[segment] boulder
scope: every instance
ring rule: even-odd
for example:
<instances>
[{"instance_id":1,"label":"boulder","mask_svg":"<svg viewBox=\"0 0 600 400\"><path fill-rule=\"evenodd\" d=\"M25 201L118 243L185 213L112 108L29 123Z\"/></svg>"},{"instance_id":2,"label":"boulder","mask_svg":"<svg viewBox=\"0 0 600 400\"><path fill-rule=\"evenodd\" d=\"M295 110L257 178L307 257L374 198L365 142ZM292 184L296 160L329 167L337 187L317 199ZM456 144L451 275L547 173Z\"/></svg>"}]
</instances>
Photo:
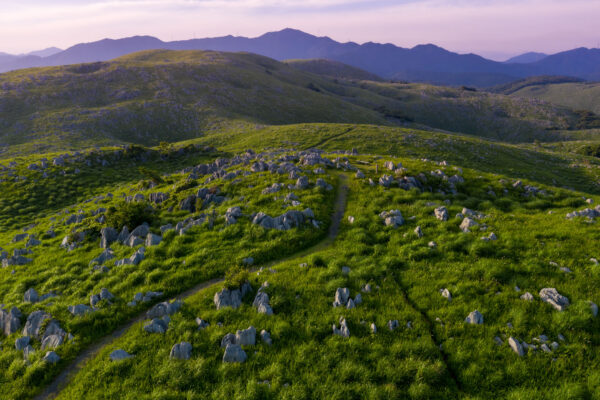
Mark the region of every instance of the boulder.
<instances>
[{"instance_id":1,"label":"boulder","mask_svg":"<svg viewBox=\"0 0 600 400\"><path fill-rule=\"evenodd\" d=\"M196 318L196 320L195 320L198 327L198 330L200 330L208 328L210 324L206 321L200 318Z\"/></svg>"},{"instance_id":2,"label":"boulder","mask_svg":"<svg viewBox=\"0 0 600 400\"><path fill-rule=\"evenodd\" d=\"M390 331L392 331L398 328L399 327L399 323L398 320L389 320L387 324L387 326Z\"/></svg>"},{"instance_id":3,"label":"boulder","mask_svg":"<svg viewBox=\"0 0 600 400\"><path fill-rule=\"evenodd\" d=\"M170 358L173 359L187 360L191 358L192 349L192 345L188 342L180 342L182 343L175 344L172 348L170 354Z\"/></svg>"},{"instance_id":4,"label":"boulder","mask_svg":"<svg viewBox=\"0 0 600 400\"><path fill-rule=\"evenodd\" d=\"M124 360L134 357L122 349L117 349L112 352L109 356L110 361L115 362Z\"/></svg>"},{"instance_id":5,"label":"boulder","mask_svg":"<svg viewBox=\"0 0 600 400\"><path fill-rule=\"evenodd\" d=\"M100 265L105 263L110 260L115 258L114 252L109 248L105 248L105 250L98 256L92 260L90 261L90 265L95 264L96 264Z\"/></svg>"},{"instance_id":6,"label":"boulder","mask_svg":"<svg viewBox=\"0 0 600 400\"><path fill-rule=\"evenodd\" d=\"M527 292L520 296L520 299L527 301L533 301L534 299L533 295L529 292Z\"/></svg>"},{"instance_id":7,"label":"boulder","mask_svg":"<svg viewBox=\"0 0 600 400\"><path fill-rule=\"evenodd\" d=\"M88 306L82 304L78 304L78 305L68 307L68 311L73 315L75 316L79 316L92 312L92 309Z\"/></svg>"},{"instance_id":8,"label":"boulder","mask_svg":"<svg viewBox=\"0 0 600 400\"><path fill-rule=\"evenodd\" d=\"M38 294L34 288L31 288L27 290L24 295L24 301L27 302L31 303L35 303L39 301L39 297Z\"/></svg>"},{"instance_id":9,"label":"boulder","mask_svg":"<svg viewBox=\"0 0 600 400\"><path fill-rule=\"evenodd\" d=\"M43 357L43 361L53 364L57 363L60 361L60 357L53 351L50 351L46 353L47 354Z\"/></svg>"},{"instance_id":10,"label":"boulder","mask_svg":"<svg viewBox=\"0 0 600 400\"><path fill-rule=\"evenodd\" d=\"M333 334L336 335L343 336L341 337L347 338L350 336L350 332L345 318L341 317L340 320L340 328L338 329L334 323L333 326Z\"/></svg>"},{"instance_id":11,"label":"boulder","mask_svg":"<svg viewBox=\"0 0 600 400\"><path fill-rule=\"evenodd\" d=\"M483 324L483 316L478 310L474 310L476 311L473 311L466 317L465 322L469 323L470 324Z\"/></svg>"},{"instance_id":12,"label":"boulder","mask_svg":"<svg viewBox=\"0 0 600 400\"><path fill-rule=\"evenodd\" d=\"M508 343L512 350L516 353L521 357L524 356L525 352L522 345L521 344L518 340L512 337L509 337L508 342Z\"/></svg>"},{"instance_id":13,"label":"boulder","mask_svg":"<svg viewBox=\"0 0 600 400\"><path fill-rule=\"evenodd\" d=\"M15 341L15 349L18 351L24 350L30 343L30 339L28 336L24 336L20 338L17 338Z\"/></svg>"},{"instance_id":14,"label":"boulder","mask_svg":"<svg viewBox=\"0 0 600 400\"><path fill-rule=\"evenodd\" d=\"M385 187L389 187L394 183L394 179L392 176L383 174L385 175L380 177L379 182L380 185Z\"/></svg>"},{"instance_id":15,"label":"boulder","mask_svg":"<svg viewBox=\"0 0 600 400\"><path fill-rule=\"evenodd\" d=\"M439 220L443 221L447 221L449 216L449 214L446 208L447 207L442 206L442 207L435 208L434 211L435 217Z\"/></svg>"},{"instance_id":16,"label":"boulder","mask_svg":"<svg viewBox=\"0 0 600 400\"><path fill-rule=\"evenodd\" d=\"M423 237L423 233L421 227L419 226L417 226L414 231L416 235L418 238L422 238Z\"/></svg>"},{"instance_id":17,"label":"boulder","mask_svg":"<svg viewBox=\"0 0 600 400\"><path fill-rule=\"evenodd\" d=\"M169 199L169 193L157 192L155 193L150 193L149 196L149 200L150 202L155 204L159 204Z\"/></svg>"},{"instance_id":18,"label":"boulder","mask_svg":"<svg viewBox=\"0 0 600 400\"><path fill-rule=\"evenodd\" d=\"M271 307L269 302L269 298L268 294L264 292L261 287L258 292L253 302L253 306L256 308L259 313L267 315L272 315L273 311Z\"/></svg>"},{"instance_id":19,"label":"boulder","mask_svg":"<svg viewBox=\"0 0 600 400\"><path fill-rule=\"evenodd\" d=\"M156 333L163 334L167 331L168 327L168 322L163 319L159 318L155 318L145 324L143 328L144 331L148 333Z\"/></svg>"},{"instance_id":20,"label":"boulder","mask_svg":"<svg viewBox=\"0 0 600 400\"><path fill-rule=\"evenodd\" d=\"M333 307L346 306L348 302L350 296L350 292L348 288L337 288L336 291L334 300L333 305Z\"/></svg>"},{"instance_id":21,"label":"boulder","mask_svg":"<svg viewBox=\"0 0 600 400\"><path fill-rule=\"evenodd\" d=\"M256 330L252 325L250 327L244 330L237 330L235 336L235 343L241 346L256 345Z\"/></svg>"},{"instance_id":22,"label":"boulder","mask_svg":"<svg viewBox=\"0 0 600 400\"><path fill-rule=\"evenodd\" d=\"M184 199L179 203L179 209L182 210L188 211L193 214L196 210L196 201L197 197L195 195L191 195Z\"/></svg>"},{"instance_id":23,"label":"boulder","mask_svg":"<svg viewBox=\"0 0 600 400\"><path fill-rule=\"evenodd\" d=\"M327 183L324 179L320 178L319 177L316 181L315 186L323 189L329 191L333 190L333 186Z\"/></svg>"},{"instance_id":24,"label":"boulder","mask_svg":"<svg viewBox=\"0 0 600 400\"><path fill-rule=\"evenodd\" d=\"M162 240L162 238L161 236L150 233L146 236L145 246L148 247L160 244Z\"/></svg>"},{"instance_id":25,"label":"boulder","mask_svg":"<svg viewBox=\"0 0 600 400\"><path fill-rule=\"evenodd\" d=\"M540 291L539 295L542 301L548 303L552 306L559 311L563 311L569 304L569 299L566 297L558 293L558 291L554 288L544 288Z\"/></svg>"},{"instance_id":26,"label":"boulder","mask_svg":"<svg viewBox=\"0 0 600 400\"><path fill-rule=\"evenodd\" d=\"M230 290L225 288L215 294L213 300L215 305L218 310L224 307L231 307L235 309L239 308L241 305L241 301L242 297L241 292L239 289Z\"/></svg>"},{"instance_id":27,"label":"boulder","mask_svg":"<svg viewBox=\"0 0 600 400\"><path fill-rule=\"evenodd\" d=\"M64 335L53 334L44 337L41 344L41 350L50 349L55 349L62 344L63 344L64 339Z\"/></svg>"},{"instance_id":28,"label":"boulder","mask_svg":"<svg viewBox=\"0 0 600 400\"><path fill-rule=\"evenodd\" d=\"M237 362L241 363L245 362L247 358L246 354L240 346L235 344L228 344L225 349L223 358L223 362Z\"/></svg>"},{"instance_id":29,"label":"boulder","mask_svg":"<svg viewBox=\"0 0 600 400\"><path fill-rule=\"evenodd\" d=\"M449 301L453 300L452 299L452 297L450 291L446 288L442 289L440 289L440 291L441 295L447 299Z\"/></svg>"},{"instance_id":30,"label":"boulder","mask_svg":"<svg viewBox=\"0 0 600 400\"><path fill-rule=\"evenodd\" d=\"M107 249L113 243L118 240L119 236L118 232L113 228L109 227L105 227L101 229L101 236L100 247L103 248Z\"/></svg>"},{"instance_id":31,"label":"boulder","mask_svg":"<svg viewBox=\"0 0 600 400\"><path fill-rule=\"evenodd\" d=\"M296 189L301 189L299 190L305 189L309 187L309 182L308 177L304 176L302 176L297 179L295 186Z\"/></svg>"},{"instance_id":32,"label":"boulder","mask_svg":"<svg viewBox=\"0 0 600 400\"><path fill-rule=\"evenodd\" d=\"M236 338L235 334L229 333L222 338L221 343L221 348L225 347L230 344L235 344L236 342Z\"/></svg>"},{"instance_id":33,"label":"boulder","mask_svg":"<svg viewBox=\"0 0 600 400\"><path fill-rule=\"evenodd\" d=\"M395 228L404 224L404 219L402 216L401 212L398 210L393 210L389 211L384 211L379 215L382 220L383 218L385 226L390 226L394 228Z\"/></svg>"},{"instance_id":34,"label":"boulder","mask_svg":"<svg viewBox=\"0 0 600 400\"><path fill-rule=\"evenodd\" d=\"M463 232L468 233L472 227L474 227L478 225L479 224L472 219L467 217L465 217L461 223L460 226L460 228Z\"/></svg>"},{"instance_id":35,"label":"boulder","mask_svg":"<svg viewBox=\"0 0 600 400\"><path fill-rule=\"evenodd\" d=\"M272 345L272 340L269 332L265 330L262 330L260 333L261 339L264 343L268 345Z\"/></svg>"},{"instance_id":36,"label":"boulder","mask_svg":"<svg viewBox=\"0 0 600 400\"><path fill-rule=\"evenodd\" d=\"M150 309L146 314L147 318L160 318L171 315L179 311L182 305L182 303L179 299L171 303L165 301L157 304Z\"/></svg>"},{"instance_id":37,"label":"boulder","mask_svg":"<svg viewBox=\"0 0 600 400\"><path fill-rule=\"evenodd\" d=\"M28 317L23 331L23 335L32 337L40 340L40 331L42 326L46 320L50 320L52 317L48 314L40 310L38 310L31 313Z\"/></svg>"},{"instance_id":38,"label":"boulder","mask_svg":"<svg viewBox=\"0 0 600 400\"><path fill-rule=\"evenodd\" d=\"M9 311L2 309L0 309L0 332L2 332L7 336L12 334L18 331L21 327L21 319L22 315L18 308L14 307Z\"/></svg>"}]
</instances>

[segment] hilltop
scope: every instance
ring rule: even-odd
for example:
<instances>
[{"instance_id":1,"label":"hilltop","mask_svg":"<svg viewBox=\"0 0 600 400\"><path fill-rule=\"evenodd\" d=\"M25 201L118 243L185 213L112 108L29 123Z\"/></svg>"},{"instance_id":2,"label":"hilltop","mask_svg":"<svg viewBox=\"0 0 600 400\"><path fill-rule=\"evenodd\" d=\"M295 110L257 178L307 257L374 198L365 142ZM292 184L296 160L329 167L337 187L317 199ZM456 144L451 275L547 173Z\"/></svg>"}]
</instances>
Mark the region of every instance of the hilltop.
<instances>
[{"instance_id":1,"label":"hilltop","mask_svg":"<svg viewBox=\"0 0 600 400\"><path fill-rule=\"evenodd\" d=\"M381 77L363 70L339 62L323 59L311 59L303 60L299 59L297 60L285 60L284 62L294 68L304 71L316 74L340 79L355 80L384 81Z\"/></svg>"}]
</instances>

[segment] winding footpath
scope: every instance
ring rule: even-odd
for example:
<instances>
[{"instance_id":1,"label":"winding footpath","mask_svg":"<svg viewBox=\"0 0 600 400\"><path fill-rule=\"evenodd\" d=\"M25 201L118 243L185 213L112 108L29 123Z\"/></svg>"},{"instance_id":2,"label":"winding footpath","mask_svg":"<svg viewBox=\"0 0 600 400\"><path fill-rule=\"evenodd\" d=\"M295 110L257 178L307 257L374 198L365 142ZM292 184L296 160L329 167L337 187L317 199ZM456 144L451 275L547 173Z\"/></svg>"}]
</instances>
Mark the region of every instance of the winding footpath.
<instances>
[{"instance_id":1,"label":"winding footpath","mask_svg":"<svg viewBox=\"0 0 600 400\"><path fill-rule=\"evenodd\" d=\"M54 399L70 382L83 367L106 347L122 336L136 324L146 319L146 314L150 307L131 319L123 325L111 333L105 336L84 350L66 367L54 379L43 391L34 398L36 400ZM332 244L338 234L341 221L345 212L348 188L346 184L347 178L346 174L340 174L338 188L334 206L334 211L328 234L325 238L318 243L306 249L285 258L274 260L262 267L268 267L295 258L302 257L320 250ZM185 291L174 297L174 299L183 300L203 290L223 282L225 278L216 278L201 283L186 291Z\"/></svg>"}]
</instances>

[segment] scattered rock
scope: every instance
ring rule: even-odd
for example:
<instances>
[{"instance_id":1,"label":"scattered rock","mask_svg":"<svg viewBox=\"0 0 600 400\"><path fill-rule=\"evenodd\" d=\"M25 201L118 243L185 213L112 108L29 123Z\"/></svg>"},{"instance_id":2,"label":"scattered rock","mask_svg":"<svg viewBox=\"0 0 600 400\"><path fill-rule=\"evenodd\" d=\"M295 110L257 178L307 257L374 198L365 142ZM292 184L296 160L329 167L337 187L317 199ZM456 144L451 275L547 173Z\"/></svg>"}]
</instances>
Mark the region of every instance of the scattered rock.
<instances>
[{"instance_id":1,"label":"scattered rock","mask_svg":"<svg viewBox=\"0 0 600 400\"><path fill-rule=\"evenodd\" d=\"M345 318L341 317L340 320L340 328L338 329L334 323L333 326L333 334L341 336L347 338L350 336L350 332Z\"/></svg>"},{"instance_id":2,"label":"scattered rock","mask_svg":"<svg viewBox=\"0 0 600 400\"><path fill-rule=\"evenodd\" d=\"M442 206L442 207L435 208L434 212L437 219L443 221L447 221L449 216L449 214L446 208L447 207Z\"/></svg>"},{"instance_id":3,"label":"scattered rock","mask_svg":"<svg viewBox=\"0 0 600 400\"><path fill-rule=\"evenodd\" d=\"M225 349L223 358L223 362L237 362L241 363L245 362L247 358L246 354L240 346L236 344L228 344Z\"/></svg>"},{"instance_id":4,"label":"scattered rock","mask_svg":"<svg viewBox=\"0 0 600 400\"><path fill-rule=\"evenodd\" d=\"M465 217L460 225L460 228L463 232L468 233L472 227L478 226L478 223L473 220L473 219L466 217Z\"/></svg>"},{"instance_id":5,"label":"scattered rock","mask_svg":"<svg viewBox=\"0 0 600 400\"><path fill-rule=\"evenodd\" d=\"M447 288L442 288L444 289L440 289L440 291L441 295L447 299L449 301L453 300L450 292Z\"/></svg>"},{"instance_id":6,"label":"scattered rock","mask_svg":"<svg viewBox=\"0 0 600 400\"><path fill-rule=\"evenodd\" d=\"M187 360L191 358L192 349L192 345L188 342L180 342L182 343L175 344L172 348L170 354L170 358L173 359Z\"/></svg>"},{"instance_id":7,"label":"scattered rock","mask_svg":"<svg viewBox=\"0 0 600 400\"><path fill-rule=\"evenodd\" d=\"M483 315L477 310L476 310L472 312L466 317L465 322L472 324L483 324Z\"/></svg>"},{"instance_id":8,"label":"scattered rock","mask_svg":"<svg viewBox=\"0 0 600 400\"><path fill-rule=\"evenodd\" d=\"M527 301L533 301L534 299L533 295L529 292L527 292L520 296L520 299Z\"/></svg>"},{"instance_id":9,"label":"scattered rock","mask_svg":"<svg viewBox=\"0 0 600 400\"><path fill-rule=\"evenodd\" d=\"M267 330L262 330L260 333L261 339L264 343L268 345L272 345L272 340L269 332L265 331Z\"/></svg>"},{"instance_id":10,"label":"scattered rock","mask_svg":"<svg viewBox=\"0 0 600 400\"><path fill-rule=\"evenodd\" d=\"M559 311L563 311L569 304L569 299L566 297L558 293L558 291L554 288L543 288L539 293L541 300L551 305Z\"/></svg>"},{"instance_id":11,"label":"scattered rock","mask_svg":"<svg viewBox=\"0 0 600 400\"><path fill-rule=\"evenodd\" d=\"M117 349L112 352L109 356L110 360L114 362L125 360L134 357L122 349Z\"/></svg>"},{"instance_id":12,"label":"scattered rock","mask_svg":"<svg viewBox=\"0 0 600 400\"><path fill-rule=\"evenodd\" d=\"M47 354L43 357L43 361L53 364L57 363L60 361L60 357L53 351L50 351L46 353Z\"/></svg>"},{"instance_id":13,"label":"scattered rock","mask_svg":"<svg viewBox=\"0 0 600 400\"><path fill-rule=\"evenodd\" d=\"M35 303L39 301L39 297L38 294L34 288L31 288L27 290L24 295L24 301L27 302L31 303Z\"/></svg>"},{"instance_id":14,"label":"scattered rock","mask_svg":"<svg viewBox=\"0 0 600 400\"><path fill-rule=\"evenodd\" d=\"M78 305L68 307L68 310L72 315L77 316L85 315L86 314L92 312L92 309L88 306L82 304L78 304Z\"/></svg>"},{"instance_id":15,"label":"scattered rock","mask_svg":"<svg viewBox=\"0 0 600 400\"><path fill-rule=\"evenodd\" d=\"M516 339L512 337L509 337L508 342L511 349L521 357L525 354L523 347L520 342Z\"/></svg>"},{"instance_id":16,"label":"scattered rock","mask_svg":"<svg viewBox=\"0 0 600 400\"><path fill-rule=\"evenodd\" d=\"M404 219L402 216L401 212L398 210L390 210L392 211L386 211L382 212L379 216L384 220L384 224L387 226L391 226L391 227L395 228L404 224Z\"/></svg>"}]
</instances>

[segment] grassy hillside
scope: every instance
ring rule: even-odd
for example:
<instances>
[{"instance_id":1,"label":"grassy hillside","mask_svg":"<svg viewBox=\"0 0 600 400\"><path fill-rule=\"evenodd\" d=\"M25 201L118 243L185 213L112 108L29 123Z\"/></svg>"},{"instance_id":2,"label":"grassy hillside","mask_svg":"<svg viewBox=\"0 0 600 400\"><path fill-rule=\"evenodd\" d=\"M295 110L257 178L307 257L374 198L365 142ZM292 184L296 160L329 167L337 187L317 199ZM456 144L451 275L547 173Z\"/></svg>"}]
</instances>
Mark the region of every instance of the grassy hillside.
<instances>
[{"instance_id":1,"label":"grassy hillside","mask_svg":"<svg viewBox=\"0 0 600 400\"><path fill-rule=\"evenodd\" d=\"M35 171L26 167L57 154L43 154L10 159L0 185L1 215L0 245L10 256L32 238L14 241L15 235L26 233L42 242L28 245L30 262L0 269L0 303L20 308L22 326L35 309L49 313L70 336L53 350L62 358L55 364L42 360L47 351L36 338L30 342L35 353L27 357L13 346L23 329L3 338L0 356L0 384L7 399L30 399L47 385L81 353L134 317L142 315L116 340L109 339L59 394L59 398L261 398L414 398L594 398L598 392L595 376L600 374L598 318L594 318L588 301L599 302L596 291L600 278L590 258L597 257L597 228L583 218L565 219L566 213L590 207L584 199L598 202L599 160L582 155L490 142L480 138L389 127L325 124L303 124L211 134L168 148L89 149L66 158L65 164ZM154 246L111 244L115 259L100 263L109 269L95 268L91 261L100 255L100 228L129 226L130 231L144 219L152 233L163 238ZM165 334L144 332L145 313L154 303L172 298L207 280L227 275L227 279L186 298L180 311L172 314ZM251 325L269 332L274 343L243 346L248 358L244 364L223 364L222 336ZM273 216L311 208L318 223L305 223L287 230L269 229L251 222L258 211ZM224 286L234 287L248 278L253 288L239 309L215 309L212 296ZM538 294L543 287L554 287L571 301L562 313L541 301ZM105 287L115 297L83 315L72 315L67 306L84 305ZM364 300L352 309L331 307L336 289L348 287L353 299L359 292ZM274 315L259 314L251 304L258 289L265 281ZM204 188L225 198L219 204L206 197L194 202L195 211L181 210L182 201ZM170 360L171 346L186 340L193 345L190 360ZM420 186L407 190L395 184L387 188L376 183L386 173L401 182L411 176ZM464 206L481 214L469 234L459 230ZM399 209L405 222L397 228L385 227L380 212ZM538 347L519 358L507 344L510 336ZM340 205L342 213L338 238L333 242L324 239ZM113 261L131 256L141 246L147 247L141 263L116 266ZM58 296L34 303L24 301L24 293L32 287L40 294L54 293ZM332 334L332 326L345 316L351 333L349 339ZM130 304L136 293L162 292L162 296L145 303ZM167 223L202 221L179 232L160 229ZM484 315L483 325L465 324L465 317L476 309ZM120 362L109 361L109 353L121 348L134 357ZM536 339L543 334L559 346L547 354ZM449 219L441 222L434 215L434 207L446 206ZM310 148L322 149L329 165L306 162L320 159ZM257 161L276 163L273 172L256 170ZM243 214L228 224L226 215L238 205ZM149 203L151 193L169 194L163 203ZM298 187L295 176L307 176L308 187ZM209 321L210 327L199 331L196 317ZM383 163L402 163L403 168L391 172ZM77 244L71 252L59 247L68 234L67 244ZM452 292L451 302L439 294L443 287ZM193 167L214 162L214 172ZM519 299L526 292L533 293L533 302ZM393 331L386 326L389 320L399 322ZM250 268L242 261L249 256L255 261ZM277 192L268 193L275 183L283 184ZM285 198L293 191L299 204ZM481 240L494 232L498 240ZM361 292L367 282L373 290ZM355 168L366 175L357 179ZM72 215L82 217L71 224Z\"/></svg>"},{"instance_id":2,"label":"grassy hillside","mask_svg":"<svg viewBox=\"0 0 600 400\"><path fill-rule=\"evenodd\" d=\"M488 89L489 92L510 95L522 89L532 86L539 86L563 83L579 83L584 82L582 79L565 76L536 76L518 80L502 85L495 86Z\"/></svg>"},{"instance_id":3,"label":"grassy hillside","mask_svg":"<svg viewBox=\"0 0 600 400\"><path fill-rule=\"evenodd\" d=\"M338 79L357 80L383 81L383 78L369 72L335 61L323 59L300 59L296 60L286 60L285 63L290 66L297 69L319 75L322 75Z\"/></svg>"},{"instance_id":4,"label":"grassy hillside","mask_svg":"<svg viewBox=\"0 0 600 400\"><path fill-rule=\"evenodd\" d=\"M557 130L576 128L578 116L568 109L539 102L477 92L415 84L409 85L362 81L341 81L299 70L267 58L250 54L189 51L149 51L129 55L110 62L22 70L0 75L0 157L37 152L48 152L129 143L156 145L162 141L174 142L203 136L212 132L225 132L259 125L280 125L311 122L367 123L391 126L396 125L432 128L515 142L524 142L557 140L563 137Z\"/></svg>"},{"instance_id":5,"label":"grassy hillside","mask_svg":"<svg viewBox=\"0 0 600 400\"><path fill-rule=\"evenodd\" d=\"M600 83L561 83L557 84L534 85L525 87L519 90L512 92L510 96L522 98L533 98L542 100L551 103L579 110L588 110L600 115Z\"/></svg>"}]
</instances>

